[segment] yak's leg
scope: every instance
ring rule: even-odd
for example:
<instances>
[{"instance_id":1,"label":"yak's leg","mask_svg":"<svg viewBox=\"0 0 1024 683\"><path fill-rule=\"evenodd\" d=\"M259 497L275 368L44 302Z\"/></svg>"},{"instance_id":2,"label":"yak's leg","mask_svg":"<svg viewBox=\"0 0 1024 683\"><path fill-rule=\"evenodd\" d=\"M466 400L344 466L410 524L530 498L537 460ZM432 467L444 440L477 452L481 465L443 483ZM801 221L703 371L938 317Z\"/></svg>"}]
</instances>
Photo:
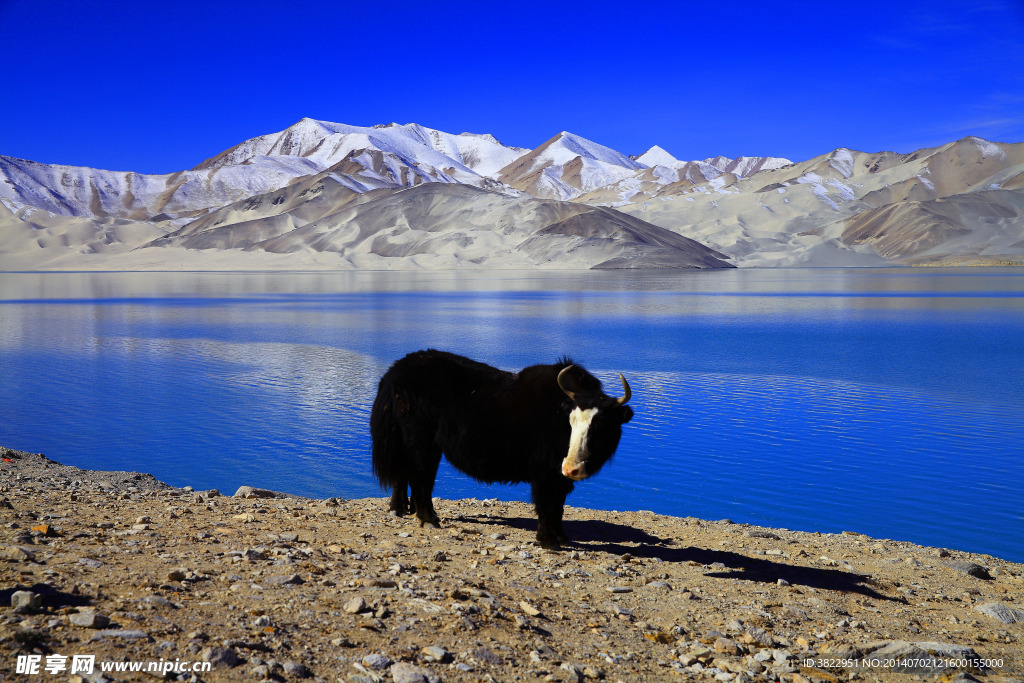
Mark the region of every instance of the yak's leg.
<instances>
[{"instance_id":1,"label":"yak's leg","mask_svg":"<svg viewBox=\"0 0 1024 683\"><path fill-rule=\"evenodd\" d=\"M416 516L420 521L420 526L439 527L440 521L434 509L432 502L432 493L441 456L441 450L434 448L425 448L420 453L421 457L415 459L416 465L413 474L410 478L411 492L411 500Z\"/></svg>"},{"instance_id":2,"label":"yak's leg","mask_svg":"<svg viewBox=\"0 0 1024 683\"><path fill-rule=\"evenodd\" d=\"M531 482L532 496L538 518L537 542L544 548L558 551L562 543L568 543L569 539L564 531L562 523L565 499L573 489L572 482L560 476L556 479L542 480Z\"/></svg>"},{"instance_id":3,"label":"yak's leg","mask_svg":"<svg viewBox=\"0 0 1024 683\"><path fill-rule=\"evenodd\" d=\"M389 507L392 515L401 517L409 512L408 483L405 479L392 483L392 494Z\"/></svg>"}]
</instances>

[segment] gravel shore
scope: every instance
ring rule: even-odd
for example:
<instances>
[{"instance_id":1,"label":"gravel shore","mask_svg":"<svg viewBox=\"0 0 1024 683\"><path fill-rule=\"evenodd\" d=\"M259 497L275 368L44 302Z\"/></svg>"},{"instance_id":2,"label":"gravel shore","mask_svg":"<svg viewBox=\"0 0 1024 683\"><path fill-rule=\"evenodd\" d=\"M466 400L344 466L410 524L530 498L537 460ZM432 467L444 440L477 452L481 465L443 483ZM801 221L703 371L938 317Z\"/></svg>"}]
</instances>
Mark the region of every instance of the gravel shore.
<instances>
[{"instance_id":1,"label":"gravel shore","mask_svg":"<svg viewBox=\"0 0 1024 683\"><path fill-rule=\"evenodd\" d=\"M389 516L386 498L311 500L244 487L236 493L173 488L146 474L81 470L32 454L0 448L0 572L0 680L342 681L355 683L443 681L806 681L974 679L1002 683L1024 680L1024 566L994 557L871 538L852 532L820 534L635 512L566 508L566 530L577 542L559 553L535 545L536 520L529 504L491 500L435 501L443 528L421 529L413 519ZM101 671L101 667L152 663L167 672ZM74 655L95 656L93 672L71 672Z\"/></svg>"}]
</instances>

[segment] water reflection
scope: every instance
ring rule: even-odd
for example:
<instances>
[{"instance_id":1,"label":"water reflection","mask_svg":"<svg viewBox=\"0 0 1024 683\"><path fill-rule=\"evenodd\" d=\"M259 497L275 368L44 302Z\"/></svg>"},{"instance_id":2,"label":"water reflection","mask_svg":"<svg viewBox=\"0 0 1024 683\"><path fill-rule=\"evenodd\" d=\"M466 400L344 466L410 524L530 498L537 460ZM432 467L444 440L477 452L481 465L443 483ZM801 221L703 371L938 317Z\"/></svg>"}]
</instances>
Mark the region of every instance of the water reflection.
<instances>
[{"instance_id":1,"label":"water reflection","mask_svg":"<svg viewBox=\"0 0 1024 683\"><path fill-rule=\"evenodd\" d=\"M1016 539L1024 535L1024 466L1018 455L1024 429L1024 346L1024 278L1018 270L838 270L519 273L0 273L0 444L40 452L82 467L145 470L173 483L231 489L245 483L320 496L379 495L368 469L368 412L378 379L390 362L416 348L444 347L511 370L569 353L614 387L619 370L631 379L636 413L614 463L578 489L570 503L599 507L629 507L822 531L852 529L876 535L983 550L1022 560ZM485 488L442 467L438 495L529 498L526 488Z\"/></svg>"}]
</instances>

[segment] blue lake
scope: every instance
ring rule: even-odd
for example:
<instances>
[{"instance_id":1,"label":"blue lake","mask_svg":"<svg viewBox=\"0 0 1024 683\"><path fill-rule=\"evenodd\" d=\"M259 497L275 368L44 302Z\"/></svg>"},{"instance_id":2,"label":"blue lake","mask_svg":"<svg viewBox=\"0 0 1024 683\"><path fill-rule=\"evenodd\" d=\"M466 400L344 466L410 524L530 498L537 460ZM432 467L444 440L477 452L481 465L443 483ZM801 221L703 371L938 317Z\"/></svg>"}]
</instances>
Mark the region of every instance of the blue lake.
<instances>
[{"instance_id":1,"label":"blue lake","mask_svg":"<svg viewBox=\"0 0 1024 683\"><path fill-rule=\"evenodd\" d=\"M377 382L392 360L426 346L450 350L511 370L568 354L618 391L617 371L630 379L635 413L613 463L570 495L569 505L638 510L824 532L857 531L873 536L975 551L1024 562L1024 269L794 269L766 270L613 272L273 273L0 273L0 445L37 452L83 468L147 471L169 483L231 492L242 483L317 497L383 496L370 474L368 417ZM442 497L529 499L529 487L482 486L443 465L434 493Z\"/></svg>"}]
</instances>

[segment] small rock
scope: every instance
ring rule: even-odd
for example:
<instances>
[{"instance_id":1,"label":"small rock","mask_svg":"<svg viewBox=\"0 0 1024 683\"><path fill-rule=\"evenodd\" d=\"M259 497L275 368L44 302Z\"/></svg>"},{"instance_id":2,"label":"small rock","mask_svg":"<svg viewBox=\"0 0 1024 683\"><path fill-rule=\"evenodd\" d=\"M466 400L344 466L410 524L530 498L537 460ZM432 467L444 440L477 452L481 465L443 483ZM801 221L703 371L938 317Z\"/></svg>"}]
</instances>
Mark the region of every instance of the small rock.
<instances>
[{"instance_id":1,"label":"small rock","mask_svg":"<svg viewBox=\"0 0 1024 683\"><path fill-rule=\"evenodd\" d=\"M526 601L521 601L519 604L520 609L526 614L530 616L536 617L541 615L541 611L536 607Z\"/></svg>"},{"instance_id":2,"label":"small rock","mask_svg":"<svg viewBox=\"0 0 1024 683\"><path fill-rule=\"evenodd\" d=\"M743 648L735 641L729 638L719 637L714 641L714 650L718 653L733 656L737 656L743 654Z\"/></svg>"},{"instance_id":3,"label":"small rock","mask_svg":"<svg viewBox=\"0 0 1024 683\"><path fill-rule=\"evenodd\" d=\"M187 575L186 571L180 568L169 571L167 575L167 579L171 581L181 581L185 579Z\"/></svg>"},{"instance_id":4,"label":"small rock","mask_svg":"<svg viewBox=\"0 0 1024 683\"><path fill-rule=\"evenodd\" d=\"M178 607L169 600L161 596L155 595L149 595L151 596L146 596L136 601L139 603L153 607L161 607L174 609Z\"/></svg>"},{"instance_id":5,"label":"small rock","mask_svg":"<svg viewBox=\"0 0 1024 683\"><path fill-rule=\"evenodd\" d=\"M367 604L364 598L360 596L356 596L349 600L343 607L344 611L351 614L356 614L364 611L368 609Z\"/></svg>"},{"instance_id":6,"label":"small rock","mask_svg":"<svg viewBox=\"0 0 1024 683\"><path fill-rule=\"evenodd\" d=\"M10 602L11 606L15 608L21 608L29 610L35 610L41 608L41 596L35 592L29 591L16 591L11 595Z\"/></svg>"},{"instance_id":7,"label":"small rock","mask_svg":"<svg viewBox=\"0 0 1024 683\"><path fill-rule=\"evenodd\" d=\"M621 586L609 586L605 588L607 592L615 594L629 593L633 590L631 587Z\"/></svg>"},{"instance_id":8,"label":"small rock","mask_svg":"<svg viewBox=\"0 0 1024 683\"><path fill-rule=\"evenodd\" d=\"M283 670L286 675L293 678L309 678L313 676L313 674L311 670L303 664L292 661L288 661L283 664Z\"/></svg>"},{"instance_id":9,"label":"small rock","mask_svg":"<svg viewBox=\"0 0 1024 683\"><path fill-rule=\"evenodd\" d=\"M282 493L264 489L247 486L241 486L232 497L237 498L253 499L256 498L297 498L290 494Z\"/></svg>"},{"instance_id":10,"label":"small rock","mask_svg":"<svg viewBox=\"0 0 1024 683\"><path fill-rule=\"evenodd\" d=\"M371 670L378 671L386 669L392 664L392 659L381 653L373 653L363 657L361 661L362 665Z\"/></svg>"},{"instance_id":11,"label":"small rock","mask_svg":"<svg viewBox=\"0 0 1024 683\"><path fill-rule=\"evenodd\" d=\"M69 616L70 623L80 627L94 629L102 629L107 627L110 622L109 618L92 610L82 611Z\"/></svg>"},{"instance_id":12,"label":"small rock","mask_svg":"<svg viewBox=\"0 0 1024 683\"><path fill-rule=\"evenodd\" d=\"M232 668L242 663L241 659L233 649L216 646L212 646L204 649L199 653L199 658L205 662L210 662L215 669L219 669Z\"/></svg>"},{"instance_id":13,"label":"small rock","mask_svg":"<svg viewBox=\"0 0 1024 683\"><path fill-rule=\"evenodd\" d=\"M0 559L15 561L35 561L35 555L31 550L18 546L4 546L0 548Z\"/></svg>"},{"instance_id":14,"label":"small rock","mask_svg":"<svg viewBox=\"0 0 1024 683\"><path fill-rule=\"evenodd\" d=\"M484 663L496 666L500 666L504 664L504 660L502 658L486 648L479 648L471 653L471 656L478 661Z\"/></svg>"},{"instance_id":15,"label":"small rock","mask_svg":"<svg viewBox=\"0 0 1024 683\"><path fill-rule=\"evenodd\" d=\"M392 665L389 671L394 683L440 683L440 678L436 675L426 669L414 665L407 662L399 662Z\"/></svg>"},{"instance_id":16,"label":"small rock","mask_svg":"<svg viewBox=\"0 0 1024 683\"><path fill-rule=\"evenodd\" d=\"M79 558L79 564L95 569L97 569L103 566L103 562L90 558Z\"/></svg>"},{"instance_id":17,"label":"small rock","mask_svg":"<svg viewBox=\"0 0 1024 683\"><path fill-rule=\"evenodd\" d=\"M974 609L983 614L999 621L1004 624L1024 623L1024 610L1011 607L1003 603L993 602L980 605L976 605Z\"/></svg>"},{"instance_id":18,"label":"small rock","mask_svg":"<svg viewBox=\"0 0 1024 683\"><path fill-rule=\"evenodd\" d=\"M652 588L664 590L671 590L672 588L670 584L664 581L652 581L647 584L647 587Z\"/></svg>"},{"instance_id":19,"label":"small rock","mask_svg":"<svg viewBox=\"0 0 1024 683\"><path fill-rule=\"evenodd\" d=\"M574 664L567 662L561 664L560 668L569 673L570 679L576 681L576 683L581 683L584 679L584 675L582 670Z\"/></svg>"},{"instance_id":20,"label":"small rock","mask_svg":"<svg viewBox=\"0 0 1024 683\"><path fill-rule=\"evenodd\" d=\"M954 560L943 563L949 568L981 579L989 580L992 578L986 568L976 563L959 560Z\"/></svg>"},{"instance_id":21,"label":"small rock","mask_svg":"<svg viewBox=\"0 0 1024 683\"><path fill-rule=\"evenodd\" d=\"M96 637L107 637L131 640L144 640L149 641L151 639L147 633L141 630L131 629L114 629L110 630L101 630L97 632Z\"/></svg>"},{"instance_id":22,"label":"small rock","mask_svg":"<svg viewBox=\"0 0 1024 683\"><path fill-rule=\"evenodd\" d=\"M305 583L303 579L298 574L292 574L288 575L280 575L268 577L264 580L267 583L274 585L299 585Z\"/></svg>"},{"instance_id":23,"label":"small rock","mask_svg":"<svg viewBox=\"0 0 1024 683\"><path fill-rule=\"evenodd\" d=\"M449 653L443 648L438 646L430 646L420 649L421 654L426 661L443 663L445 661L450 657Z\"/></svg>"}]
</instances>

